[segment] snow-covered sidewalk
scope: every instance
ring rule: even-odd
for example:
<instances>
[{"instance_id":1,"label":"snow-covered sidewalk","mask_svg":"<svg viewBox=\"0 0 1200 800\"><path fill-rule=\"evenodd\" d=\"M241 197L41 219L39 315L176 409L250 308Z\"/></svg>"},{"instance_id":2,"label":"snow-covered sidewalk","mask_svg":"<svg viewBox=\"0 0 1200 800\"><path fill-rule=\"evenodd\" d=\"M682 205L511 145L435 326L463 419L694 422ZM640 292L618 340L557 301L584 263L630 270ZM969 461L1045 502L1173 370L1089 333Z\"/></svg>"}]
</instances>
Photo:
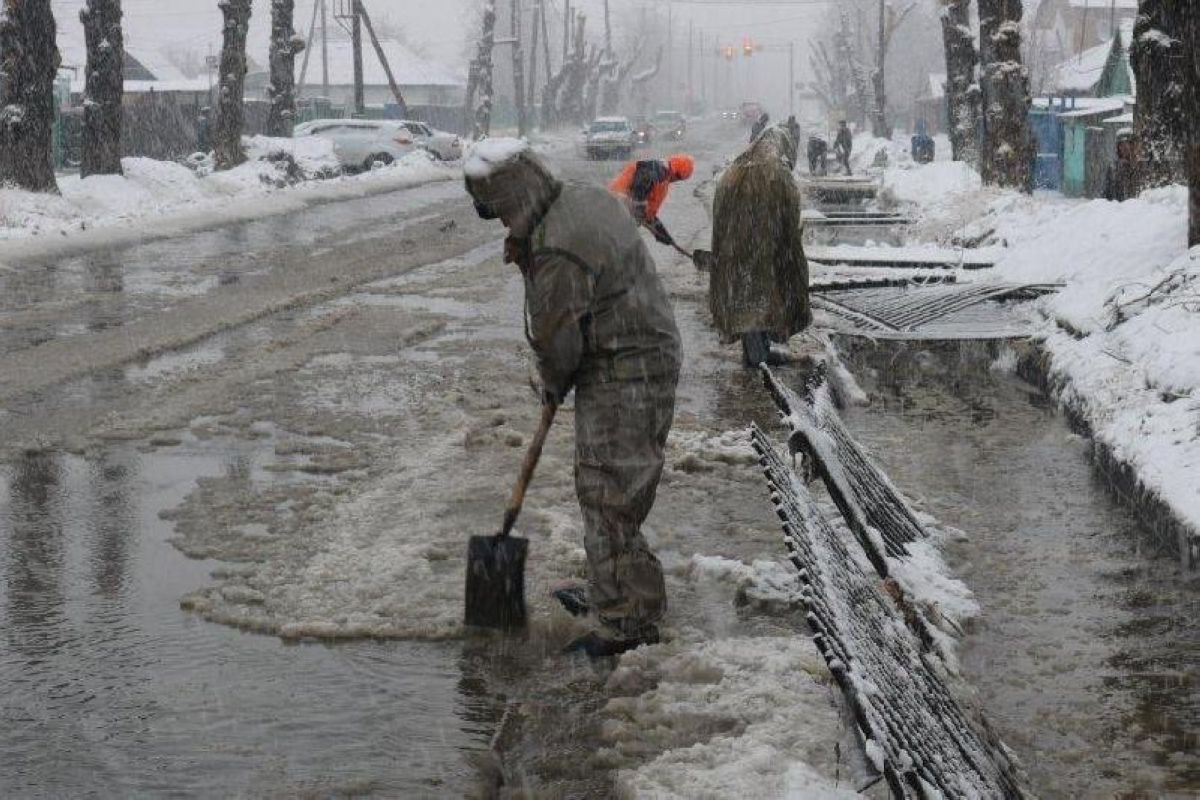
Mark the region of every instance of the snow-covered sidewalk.
<instances>
[{"instance_id":1,"label":"snow-covered sidewalk","mask_svg":"<svg viewBox=\"0 0 1200 800\"><path fill-rule=\"evenodd\" d=\"M1172 520L1158 520L1180 533L1185 557L1195 562L1200 541L1200 358L1200 248L1186 249L1187 195L1185 187L1156 188L1126 202L1068 199L1056 193L1036 193L1033 197L981 187L977 176L963 164L944 161L918 167L896 147L883 179L885 197L918 213L914 234L930 242L970 241L1005 246L993 270L971 277L984 280L1064 283L1063 290L1040 301L1044 319L1040 335L1048 379L1058 401L1086 425L1105 457L1135 476L1144 511L1168 512Z\"/></svg>"}]
</instances>

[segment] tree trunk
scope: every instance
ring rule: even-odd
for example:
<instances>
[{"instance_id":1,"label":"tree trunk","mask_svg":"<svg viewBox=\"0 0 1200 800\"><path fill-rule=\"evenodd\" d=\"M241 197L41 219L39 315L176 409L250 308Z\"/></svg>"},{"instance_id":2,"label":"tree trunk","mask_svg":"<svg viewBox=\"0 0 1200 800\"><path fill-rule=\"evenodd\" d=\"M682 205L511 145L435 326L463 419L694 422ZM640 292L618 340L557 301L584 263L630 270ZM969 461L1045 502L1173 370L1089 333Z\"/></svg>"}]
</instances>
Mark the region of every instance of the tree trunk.
<instances>
[{"instance_id":1,"label":"tree trunk","mask_svg":"<svg viewBox=\"0 0 1200 800\"><path fill-rule=\"evenodd\" d=\"M979 168L980 89L974 78L978 59L970 22L970 0L943 0L945 7L942 17L943 37L947 70L946 100L948 105L949 131L953 160L960 160Z\"/></svg>"},{"instance_id":2,"label":"tree trunk","mask_svg":"<svg viewBox=\"0 0 1200 800\"><path fill-rule=\"evenodd\" d=\"M89 0L79 14L84 27L87 53L86 86L82 140L81 178L99 174L122 174L121 159L121 137L123 118L124 75L123 70L124 55L121 0Z\"/></svg>"},{"instance_id":3,"label":"tree trunk","mask_svg":"<svg viewBox=\"0 0 1200 800\"><path fill-rule=\"evenodd\" d=\"M472 125L472 138L478 140L490 135L490 127L493 98L493 56L496 14L494 0L485 0L482 21L482 34L478 44L476 58L470 63L466 104L466 113Z\"/></svg>"},{"instance_id":4,"label":"tree trunk","mask_svg":"<svg viewBox=\"0 0 1200 800\"><path fill-rule=\"evenodd\" d=\"M1189 194L1189 247L1200 247L1200 11L1193 2L1189 9L1185 37L1187 59L1186 68L1187 105L1185 118L1191 121L1188 154Z\"/></svg>"},{"instance_id":5,"label":"tree trunk","mask_svg":"<svg viewBox=\"0 0 1200 800\"><path fill-rule=\"evenodd\" d=\"M877 59L876 68L872 76L875 100L872 121L873 136L890 139L891 134L887 120L886 107L886 87L885 78L887 43L887 33L886 0L879 0L878 7L878 28Z\"/></svg>"},{"instance_id":6,"label":"tree trunk","mask_svg":"<svg viewBox=\"0 0 1200 800\"><path fill-rule=\"evenodd\" d=\"M1184 92L1187 52L1184 41L1185 32L1179 4L1173 0L1141 0L1133 34L1130 53L1138 88L1134 128L1139 144L1140 188L1150 188L1184 181L1185 155L1189 133L1185 108Z\"/></svg>"},{"instance_id":7,"label":"tree trunk","mask_svg":"<svg viewBox=\"0 0 1200 800\"><path fill-rule=\"evenodd\" d=\"M544 0L536 0L534 7L534 15L531 30L531 45L529 69L529 81L525 96L531 108L529 109L531 118L536 116L537 78L537 64L540 28L542 24L541 16L544 12Z\"/></svg>"},{"instance_id":8,"label":"tree trunk","mask_svg":"<svg viewBox=\"0 0 1200 800\"><path fill-rule=\"evenodd\" d=\"M512 45L512 66L514 86L514 102L516 106L518 122L518 136L523 138L528 134L528 128L525 95L524 64L524 53L522 45L522 28L520 20L520 3L516 0L511 0L511 36L514 41Z\"/></svg>"},{"instance_id":9,"label":"tree trunk","mask_svg":"<svg viewBox=\"0 0 1200 800\"><path fill-rule=\"evenodd\" d=\"M1022 62L1020 23L1023 15L1022 0L979 0L981 52L984 56L984 144L982 156L983 182L1032 192L1032 168L1035 150L1028 117L1031 104L1028 72Z\"/></svg>"},{"instance_id":10,"label":"tree trunk","mask_svg":"<svg viewBox=\"0 0 1200 800\"><path fill-rule=\"evenodd\" d=\"M270 103L266 135L278 137L291 137L295 120L296 104L294 77L295 73L295 56L305 49L305 44L298 36L294 28L294 10L295 0L272 0L272 29L269 58L270 66L270 84L267 91Z\"/></svg>"},{"instance_id":11,"label":"tree trunk","mask_svg":"<svg viewBox=\"0 0 1200 800\"><path fill-rule=\"evenodd\" d=\"M242 145L242 136L244 120L244 81L247 70L246 41L251 11L251 0L220 0L219 5L224 17L224 39L220 62L219 83L215 125L212 138L217 170L228 170L246 161Z\"/></svg>"},{"instance_id":12,"label":"tree trunk","mask_svg":"<svg viewBox=\"0 0 1200 800\"><path fill-rule=\"evenodd\" d=\"M56 25L49 0L4 0L0 10L0 183L10 183L19 188L42 192L57 192L52 155L55 114L54 83L60 59L56 43Z\"/></svg>"}]
</instances>

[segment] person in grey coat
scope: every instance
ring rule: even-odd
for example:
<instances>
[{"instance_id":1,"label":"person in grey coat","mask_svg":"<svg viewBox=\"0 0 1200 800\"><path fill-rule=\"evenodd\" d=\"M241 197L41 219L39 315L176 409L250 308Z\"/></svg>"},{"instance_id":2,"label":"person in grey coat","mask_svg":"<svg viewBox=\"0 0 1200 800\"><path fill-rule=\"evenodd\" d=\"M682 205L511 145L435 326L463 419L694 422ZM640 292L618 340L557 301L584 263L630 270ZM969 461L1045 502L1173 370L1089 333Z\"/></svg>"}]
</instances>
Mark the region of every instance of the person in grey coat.
<instances>
[{"instance_id":1,"label":"person in grey coat","mask_svg":"<svg viewBox=\"0 0 1200 800\"><path fill-rule=\"evenodd\" d=\"M593 656L612 655L659 639L658 624L666 609L663 569L640 531L652 507L664 464L664 447L672 423L682 348L671 305L649 252L626 208L602 187L558 181L523 142L494 139L479 145L464 167L467 188L482 219L499 219L510 230L505 245L506 261L517 263L525 282L526 335L536 357L545 403L559 405L571 390L575 390L575 488L582 513L589 566L589 595L568 610L595 610L602 626L570 645Z\"/></svg>"}]
</instances>

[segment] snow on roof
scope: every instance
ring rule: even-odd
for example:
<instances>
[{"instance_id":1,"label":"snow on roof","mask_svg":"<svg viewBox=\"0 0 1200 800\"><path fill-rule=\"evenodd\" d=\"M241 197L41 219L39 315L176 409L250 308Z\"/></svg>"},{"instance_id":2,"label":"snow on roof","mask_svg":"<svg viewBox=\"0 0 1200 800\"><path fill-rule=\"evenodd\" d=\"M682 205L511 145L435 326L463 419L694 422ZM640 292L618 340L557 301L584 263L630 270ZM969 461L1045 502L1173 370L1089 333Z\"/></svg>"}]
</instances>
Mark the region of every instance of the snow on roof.
<instances>
[{"instance_id":1,"label":"snow on roof","mask_svg":"<svg viewBox=\"0 0 1200 800\"><path fill-rule=\"evenodd\" d=\"M490 176L493 172L529 149L527 141L511 138L494 138L481 140L472 149L464 165L464 174L469 178L481 179Z\"/></svg>"},{"instance_id":2,"label":"snow on roof","mask_svg":"<svg viewBox=\"0 0 1200 800\"><path fill-rule=\"evenodd\" d=\"M430 86L461 87L465 83L453 70L439 63L423 58L399 42L383 38L380 42L398 86ZM328 45L330 84L341 86L354 85L353 49L351 41L330 40ZM388 86L387 76L372 48L365 48L363 62L365 84L369 86ZM302 66L302 59L296 59L297 80ZM309 64L308 81L313 80L313 65ZM315 55L320 56L320 43L314 45Z\"/></svg>"},{"instance_id":3,"label":"snow on roof","mask_svg":"<svg viewBox=\"0 0 1200 800\"><path fill-rule=\"evenodd\" d=\"M1094 103L1065 112L1059 115L1063 118L1076 118L1120 111L1124 111L1127 98L1119 97L1111 97L1109 98L1097 98Z\"/></svg>"},{"instance_id":4,"label":"snow on roof","mask_svg":"<svg viewBox=\"0 0 1200 800\"><path fill-rule=\"evenodd\" d=\"M1080 93L1092 91L1101 78L1114 44L1113 38L1072 57L1052 68L1050 84L1057 93ZM1127 54L1129 44L1132 40L1132 20L1125 20L1119 26L1120 37ZM1131 85L1135 85L1132 68L1127 55L1124 59L1125 66L1129 73Z\"/></svg>"},{"instance_id":5,"label":"snow on roof","mask_svg":"<svg viewBox=\"0 0 1200 800\"><path fill-rule=\"evenodd\" d=\"M1138 0L1069 0L1070 7L1079 8L1100 9L1109 10L1114 7L1119 10L1131 10L1136 11L1138 8Z\"/></svg>"}]
</instances>

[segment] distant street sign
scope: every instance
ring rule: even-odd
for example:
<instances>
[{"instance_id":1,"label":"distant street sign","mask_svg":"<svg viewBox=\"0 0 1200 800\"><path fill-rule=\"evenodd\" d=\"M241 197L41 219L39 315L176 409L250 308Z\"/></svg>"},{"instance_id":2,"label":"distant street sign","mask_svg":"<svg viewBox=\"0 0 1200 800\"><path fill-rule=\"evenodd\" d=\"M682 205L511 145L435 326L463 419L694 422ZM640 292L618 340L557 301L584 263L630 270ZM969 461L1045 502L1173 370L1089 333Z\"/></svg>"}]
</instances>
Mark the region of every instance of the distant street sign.
<instances>
[{"instance_id":1,"label":"distant street sign","mask_svg":"<svg viewBox=\"0 0 1200 800\"><path fill-rule=\"evenodd\" d=\"M207 56L205 60L206 66L209 69L215 69L219 68L220 64L220 60L218 56Z\"/></svg>"}]
</instances>

